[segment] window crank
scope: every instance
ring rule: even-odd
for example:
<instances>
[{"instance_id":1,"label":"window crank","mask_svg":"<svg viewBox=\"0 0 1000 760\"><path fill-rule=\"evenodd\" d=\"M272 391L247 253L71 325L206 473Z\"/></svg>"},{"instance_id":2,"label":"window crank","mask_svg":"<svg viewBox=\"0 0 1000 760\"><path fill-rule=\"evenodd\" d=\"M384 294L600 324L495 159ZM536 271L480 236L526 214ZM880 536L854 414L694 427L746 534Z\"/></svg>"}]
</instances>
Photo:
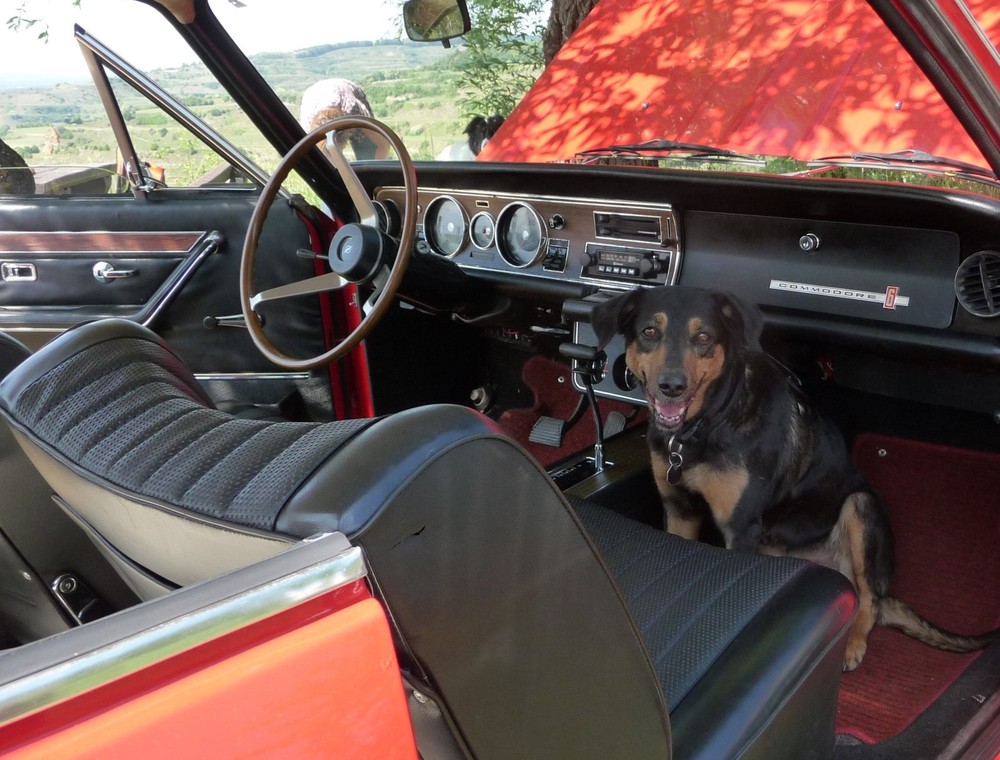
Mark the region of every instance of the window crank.
<instances>
[{"instance_id":1,"label":"window crank","mask_svg":"<svg viewBox=\"0 0 1000 760\"><path fill-rule=\"evenodd\" d=\"M107 283L113 280L127 278L137 276L138 271L134 269L115 269L114 265L106 261L100 261L93 266L92 272L94 277L100 282Z\"/></svg>"}]
</instances>

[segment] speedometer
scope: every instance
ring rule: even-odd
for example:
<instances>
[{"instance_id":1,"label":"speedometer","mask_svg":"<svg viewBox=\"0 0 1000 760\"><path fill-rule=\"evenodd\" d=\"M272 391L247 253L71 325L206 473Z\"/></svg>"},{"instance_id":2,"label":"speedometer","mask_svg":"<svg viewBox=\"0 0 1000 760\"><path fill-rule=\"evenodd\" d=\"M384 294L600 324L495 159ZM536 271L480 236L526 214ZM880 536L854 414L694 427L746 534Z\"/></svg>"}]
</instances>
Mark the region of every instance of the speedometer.
<instances>
[{"instance_id":1,"label":"speedometer","mask_svg":"<svg viewBox=\"0 0 1000 760\"><path fill-rule=\"evenodd\" d=\"M449 196L439 196L428 204L424 217L424 228L427 241L432 251L440 255L451 257L459 253L465 244L468 225L466 213L457 200Z\"/></svg>"},{"instance_id":2,"label":"speedometer","mask_svg":"<svg viewBox=\"0 0 1000 760\"><path fill-rule=\"evenodd\" d=\"M547 241L544 223L537 213L528 203L514 202L505 207L498 216L496 234L497 247L505 260L514 267L527 267L538 261L543 254Z\"/></svg>"}]
</instances>

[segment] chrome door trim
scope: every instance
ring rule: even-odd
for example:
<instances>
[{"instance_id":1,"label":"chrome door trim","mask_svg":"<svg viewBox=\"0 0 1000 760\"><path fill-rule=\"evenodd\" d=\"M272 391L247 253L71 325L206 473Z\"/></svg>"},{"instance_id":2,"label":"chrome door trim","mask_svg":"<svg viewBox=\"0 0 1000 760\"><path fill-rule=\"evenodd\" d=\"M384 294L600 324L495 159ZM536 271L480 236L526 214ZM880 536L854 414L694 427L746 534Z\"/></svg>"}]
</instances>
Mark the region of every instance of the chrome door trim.
<instances>
[{"instance_id":1,"label":"chrome door trim","mask_svg":"<svg viewBox=\"0 0 1000 760\"><path fill-rule=\"evenodd\" d=\"M350 546L343 534L332 533L303 541L281 554L225 576L192 586L76 629L3 653L0 658L6 670L19 657L31 662L31 652L58 647L63 657L0 685L0 726L7 724L229 634L367 576L361 548ZM204 605L198 603L199 596L212 589L212 584L226 586L241 576L258 577L256 582L216 598ZM311 562L260 583L260 573L275 565L281 566L297 559L296 552L307 555ZM118 638L113 632L135 612L154 613L162 609L166 615L151 614L146 624ZM103 645L78 648L74 643L96 630L107 631ZM176 616L170 609L190 596L195 603ZM308 544L320 545L321 560L313 556Z\"/></svg>"}]
</instances>

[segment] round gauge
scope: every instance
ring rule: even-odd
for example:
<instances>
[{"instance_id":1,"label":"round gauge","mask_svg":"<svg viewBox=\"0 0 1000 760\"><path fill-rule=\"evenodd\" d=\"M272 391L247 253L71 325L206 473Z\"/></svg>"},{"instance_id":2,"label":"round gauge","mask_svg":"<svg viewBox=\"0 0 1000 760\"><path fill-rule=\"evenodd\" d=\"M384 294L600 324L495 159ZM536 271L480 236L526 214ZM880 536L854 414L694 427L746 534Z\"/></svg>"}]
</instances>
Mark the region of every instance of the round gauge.
<instances>
[{"instance_id":1,"label":"round gauge","mask_svg":"<svg viewBox=\"0 0 1000 760\"><path fill-rule=\"evenodd\" d=\"M524 203L516 202L505 207L498 216L496 234L497 247L506 261L515 267L527 267L534 263L541 257L546 243L545 230L542 220L532 207Z\"/></svg>"},{"instance_id":2,"label":"round gauge","mask_svg":"<svg viewBox=\"0 0 1000 760\"><path fill-rule=\"evenodd\" d=\"M439 196L429 203L424 216L424 232L431 250L440 255L451 257L459 253L465 243L468 226L466 214L461 205L453 198L446 196Z\"/></svg>"},{"instance_id":3,"label":"round gauge","mask_svg":"<svg viewBox=\"0 0 1000 760\"><path fill-rule=\"evenodd\" d=\"M494 221L491 215L485 212L480 212L473 217L470 223L471 235L471 240L476 247L484 250L489 248L494 244L495 228Z\"/></svg>"},{"instance_id":4,"label":"round gauge","mask_svg":"<svg viewBox=\"0 0 1000 760\"><path fill-rule=\"evenodd\" d=\"M398 205L391 198L384 201L374 200L373 203L378 219L378 223L381 230L389 236L394 237L398 235L400 226L401 216Z\"/></svg>"}]
</instances>

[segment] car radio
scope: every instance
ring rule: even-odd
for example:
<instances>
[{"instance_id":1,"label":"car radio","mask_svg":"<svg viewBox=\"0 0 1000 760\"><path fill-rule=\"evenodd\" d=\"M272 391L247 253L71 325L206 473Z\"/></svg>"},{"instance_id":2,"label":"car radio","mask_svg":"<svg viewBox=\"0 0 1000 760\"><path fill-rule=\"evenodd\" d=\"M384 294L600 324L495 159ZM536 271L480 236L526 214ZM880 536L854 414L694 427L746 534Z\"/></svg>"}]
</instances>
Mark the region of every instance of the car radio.
<instances>
[{"instance_id":1,"label":"car radio","mask_svg":"<svg viewBox=\"0 0 1000 760\"><path fill-rule=\"evenodd\" d=\"M654 250L615 246L599 243L588 243L582 258L582 276L596 279L655 284L667 284L673 282L676 266L676 252L672 250Z\"/></svg>"}]
</instances>

